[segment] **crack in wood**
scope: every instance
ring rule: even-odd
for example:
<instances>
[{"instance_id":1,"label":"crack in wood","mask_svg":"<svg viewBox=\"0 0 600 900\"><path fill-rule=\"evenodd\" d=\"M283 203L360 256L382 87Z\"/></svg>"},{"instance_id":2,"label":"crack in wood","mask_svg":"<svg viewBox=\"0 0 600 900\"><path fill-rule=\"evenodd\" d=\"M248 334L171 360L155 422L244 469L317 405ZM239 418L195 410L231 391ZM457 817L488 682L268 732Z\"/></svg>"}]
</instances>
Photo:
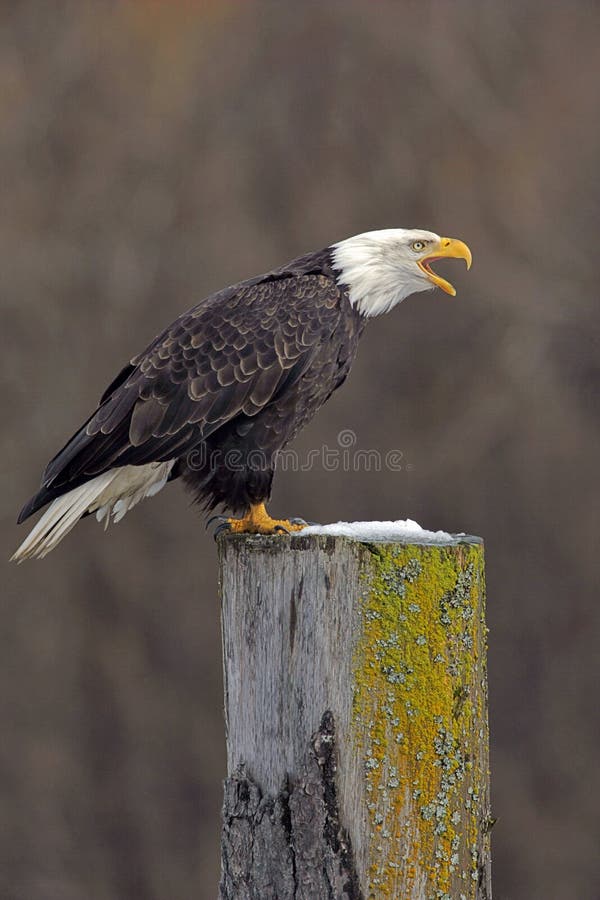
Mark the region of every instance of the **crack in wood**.
<instances>
[{"instance_id":1,"label":"crack in wood","mask_svg":"<svg viewBox=\"0 0 600 900\"><path fill-rule=\"evenodd\" d=\"M336 780L337 771L334 716L329 710L322 715L320 727L310 740L301 777L288 777L276 797L265 797L242 765L226 780L223 811L221 900L357 900L363 900L349 834L340 822Z\"/></svg>"}]
</instances>

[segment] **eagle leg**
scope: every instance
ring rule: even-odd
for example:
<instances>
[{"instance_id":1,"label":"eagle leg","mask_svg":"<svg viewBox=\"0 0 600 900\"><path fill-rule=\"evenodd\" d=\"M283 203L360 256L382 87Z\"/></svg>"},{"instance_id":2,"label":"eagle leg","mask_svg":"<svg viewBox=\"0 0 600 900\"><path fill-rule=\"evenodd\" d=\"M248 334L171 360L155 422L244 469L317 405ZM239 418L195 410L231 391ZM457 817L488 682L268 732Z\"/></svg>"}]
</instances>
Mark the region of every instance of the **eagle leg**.
<instances>
[{"instance_id":1,"label":"eagle leg","mask_svg":"<svg viewBox=\"0 0 600 900\"><path fill-rule=\"evenodd\" d=\"M301 524L296 521L285 519L274 519L268 514L264 502L252 505L247 513L242 519L229 518L226 523L230 532L235 533L274 534L295 532L300 531L305 527L306 523Z\"/></svg>"}]
</instances>

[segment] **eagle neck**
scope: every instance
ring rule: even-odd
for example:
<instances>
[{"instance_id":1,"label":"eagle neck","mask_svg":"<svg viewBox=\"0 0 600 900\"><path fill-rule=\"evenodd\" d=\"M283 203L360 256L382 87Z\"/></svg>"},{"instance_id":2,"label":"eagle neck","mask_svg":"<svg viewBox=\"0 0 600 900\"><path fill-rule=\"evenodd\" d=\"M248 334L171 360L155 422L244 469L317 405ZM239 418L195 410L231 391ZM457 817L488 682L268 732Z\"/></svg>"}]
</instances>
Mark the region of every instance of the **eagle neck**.
<instances>
[{"instance_id":1,"label":"eagle neck","mask_svg":"<svg viewBox=\"0 0 600 900\"><path fill-rule=\"evenodd\" d=\"M384 265L377 256L356 253L349 242L342 242L329 248L332 269L338 286L346 292L351 306L365 319L381 315L391 310L411 293L411 288L405 289L398 278L398 274L393 267Z\"/></svg>"}]
</instances>

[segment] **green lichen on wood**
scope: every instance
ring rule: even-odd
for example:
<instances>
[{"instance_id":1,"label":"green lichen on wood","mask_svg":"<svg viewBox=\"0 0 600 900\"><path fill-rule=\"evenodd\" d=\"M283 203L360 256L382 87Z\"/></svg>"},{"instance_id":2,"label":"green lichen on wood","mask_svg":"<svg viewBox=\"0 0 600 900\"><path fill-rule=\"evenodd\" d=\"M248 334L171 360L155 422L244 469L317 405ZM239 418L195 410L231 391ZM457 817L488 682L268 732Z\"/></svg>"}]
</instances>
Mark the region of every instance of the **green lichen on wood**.
<instances>
[{"instance_id":1,"label":"green lichen on wood","mask_svg":"<svg viewBox=\"0 0 600 900\"><path fill-rule=\"evenodd\" d=\"M482 855L489 838L480 814L488 799L483 546L468 544L454 546L380 545L365 556L365 592L362 609L362 631L354 664L354 725L356 741L363 760L367 808L371 826L369 897L424 898L428 900L471 900L476 897Z\"/></svg>"}]
</instances>

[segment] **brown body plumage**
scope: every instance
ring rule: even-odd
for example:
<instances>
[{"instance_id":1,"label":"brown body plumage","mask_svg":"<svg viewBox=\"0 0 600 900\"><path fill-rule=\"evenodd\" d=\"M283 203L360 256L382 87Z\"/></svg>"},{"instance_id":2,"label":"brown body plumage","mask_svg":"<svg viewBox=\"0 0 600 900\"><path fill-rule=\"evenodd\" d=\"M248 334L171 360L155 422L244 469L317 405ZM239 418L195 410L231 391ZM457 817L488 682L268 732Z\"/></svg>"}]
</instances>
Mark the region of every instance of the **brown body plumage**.
<instances>
[{"instance_id":1,"label":"brown body plumage","mask_svg":"<svg viewBox=\"0 0 600 900\"><path fill-rule=\"evenodd\" d=\"M176 460L170 477L183 476L199 501L211 509L221 504L237 513L269 497L277 451L284 447L344 380L353 360L364 320L350 305L346 291L336 283L327 252L306 256L266 275L239 284L209 296L179 318L125 367L105 392L96 411L49 464L44 473L42 488L23 509L19 522L50 501L114 467Z\"/></svg>"}]
</instances>

